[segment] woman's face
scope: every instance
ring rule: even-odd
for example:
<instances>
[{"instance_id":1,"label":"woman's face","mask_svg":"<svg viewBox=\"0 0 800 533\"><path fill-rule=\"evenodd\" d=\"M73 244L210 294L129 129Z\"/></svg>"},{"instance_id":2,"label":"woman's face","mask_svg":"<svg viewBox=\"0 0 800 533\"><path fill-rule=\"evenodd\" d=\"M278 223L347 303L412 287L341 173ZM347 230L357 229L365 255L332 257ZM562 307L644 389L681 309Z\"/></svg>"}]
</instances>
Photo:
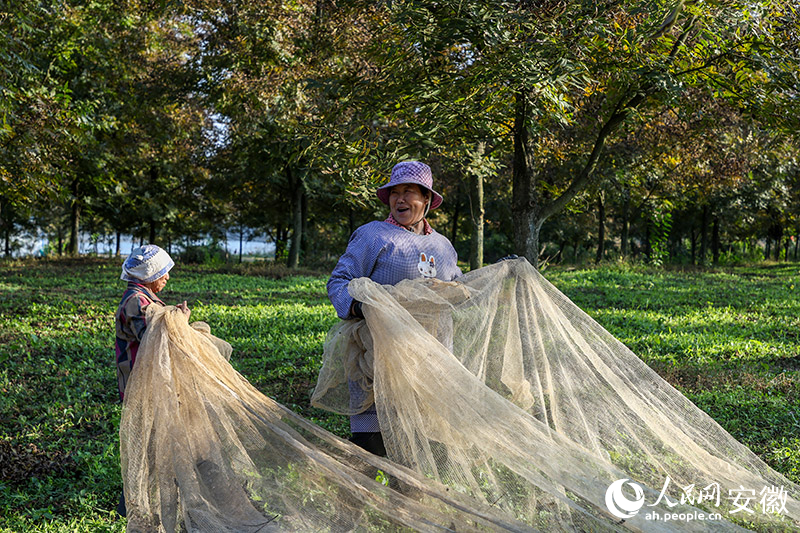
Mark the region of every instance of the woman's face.
<instances>
[{"instance_id":1,"label":"woman's face","mask_svg":"<svg viewBox=\"0 0 800 533\"><path fill-rule=\"evenodd\" d=\"M169 279L169 272L160 278L146 285L153 293L157 293L163 290Z\"/></svg>"},{"instance_id":2,"label":"woman's face","mask_svg":"<svg viewBox=\"0 0 800 533\"><path fill-rule=\"evenodd\" d=\"M400 184L391 188L389 195L389 202L390 212L394 219L400 224L407 227L418 222L422 219L427 203L427 198L426 193L430 194L417 184Z\"/></svg>"}]
</instances>

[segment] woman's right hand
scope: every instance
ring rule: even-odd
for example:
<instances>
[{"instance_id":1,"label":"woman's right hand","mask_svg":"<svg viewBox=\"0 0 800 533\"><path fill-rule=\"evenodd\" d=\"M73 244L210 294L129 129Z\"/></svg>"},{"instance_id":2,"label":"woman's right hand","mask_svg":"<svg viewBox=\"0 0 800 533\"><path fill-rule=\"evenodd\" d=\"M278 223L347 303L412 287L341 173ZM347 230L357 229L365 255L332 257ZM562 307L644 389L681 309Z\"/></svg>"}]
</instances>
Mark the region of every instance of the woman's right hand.
<instances>
[{"instance_id":1,"label":"woman's right hand","mask_svg":"<svg viewBox=\"0 0 800 533\"><path fill-rule=\"evenodd\" d=\"M178 308L182 310L188 320L191 314L190 308L189 310L186 300L176 306Z\"/></svg>"}]
</instances>

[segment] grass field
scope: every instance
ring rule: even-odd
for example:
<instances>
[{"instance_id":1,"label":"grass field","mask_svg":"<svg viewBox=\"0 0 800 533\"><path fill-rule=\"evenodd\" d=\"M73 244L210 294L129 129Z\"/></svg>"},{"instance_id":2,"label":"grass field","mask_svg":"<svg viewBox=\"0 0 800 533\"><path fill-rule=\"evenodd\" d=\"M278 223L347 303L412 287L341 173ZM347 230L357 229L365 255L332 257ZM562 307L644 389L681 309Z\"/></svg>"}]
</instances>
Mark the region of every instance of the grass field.
<instances>
[{"instance_id":1,"label":"grass field","mask_svg":"<svg viewBox=\"0 0 800 533\"><path fill-rule=\"evenodd\" d=\"M124 531L124 523L111 512L121 491L117 431L120 413L113 360L113 315L124 287L116 261L86 259L45 262L0 262L0 532L41 531ZM585 270L548 270L546 277L668 380L771 466L798 483L800 477L800 264L772 264L721 271L670 271L616 266ZM211 269L178 265L162 297L168 304L188 300L193 319L208 321L214 333L234 345L233 365L261 391L339 435L347 435L347 419L311 408L307 402L318 371L325 332L338 320L325 294L326 275L265 276L261 267Z\"/></svg>"}]
</instances>

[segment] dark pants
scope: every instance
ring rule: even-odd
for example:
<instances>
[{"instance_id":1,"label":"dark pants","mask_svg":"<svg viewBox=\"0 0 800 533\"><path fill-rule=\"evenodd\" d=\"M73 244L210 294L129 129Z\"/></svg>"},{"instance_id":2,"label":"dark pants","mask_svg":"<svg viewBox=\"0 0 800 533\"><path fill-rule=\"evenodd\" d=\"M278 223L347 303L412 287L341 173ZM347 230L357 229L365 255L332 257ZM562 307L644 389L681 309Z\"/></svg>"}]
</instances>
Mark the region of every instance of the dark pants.
<instances>
[{"instance_id":1,"label":"dark pants","mask_svg":"<svg viewBox=\"0 0 800 533\"><path fill-rule=\"evenodd\" d=\"M125 492L121 493L119 503L117 504L116 511L121 517L126 517L126 506L124 497L124 493Z\"/></svg>"},{"instance_id":2,"label":"dark pants","mask_svg":"<svg viewBox=\"0 0 800 533\"><path fill-rule=\"evenodd\" d=\"M349 440L353 443L369 452L382 457L386 457L386 451L381 432L357 432L352 434L351 438Z\"/></svg>"}]
</instances>

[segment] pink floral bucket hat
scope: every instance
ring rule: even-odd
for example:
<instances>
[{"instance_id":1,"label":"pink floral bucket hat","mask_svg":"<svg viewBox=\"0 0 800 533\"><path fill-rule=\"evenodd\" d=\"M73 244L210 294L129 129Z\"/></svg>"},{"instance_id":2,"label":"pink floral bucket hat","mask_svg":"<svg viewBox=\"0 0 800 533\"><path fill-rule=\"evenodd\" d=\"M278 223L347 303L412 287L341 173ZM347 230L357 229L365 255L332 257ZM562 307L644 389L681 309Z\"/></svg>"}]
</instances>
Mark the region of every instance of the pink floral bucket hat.
<instances>
[{"instance_id":1,"label":"pink floral bucket hat","mask_svg":"<svg viewBox=\"0 0 800 533\"><path fill-rule=\"evenodd\" d=\"M389 194L392 187L400 184L413 183L421 186L432 192L432 197L430 209L434 209L441 205L443 201L443 197L433 189L432 170L427 164L417 161L405 161L397 164L393 167L390 178L388 183L378 188L376 192L378 198L385 204L389 205Z\"/></svg>"}]
</instances>

